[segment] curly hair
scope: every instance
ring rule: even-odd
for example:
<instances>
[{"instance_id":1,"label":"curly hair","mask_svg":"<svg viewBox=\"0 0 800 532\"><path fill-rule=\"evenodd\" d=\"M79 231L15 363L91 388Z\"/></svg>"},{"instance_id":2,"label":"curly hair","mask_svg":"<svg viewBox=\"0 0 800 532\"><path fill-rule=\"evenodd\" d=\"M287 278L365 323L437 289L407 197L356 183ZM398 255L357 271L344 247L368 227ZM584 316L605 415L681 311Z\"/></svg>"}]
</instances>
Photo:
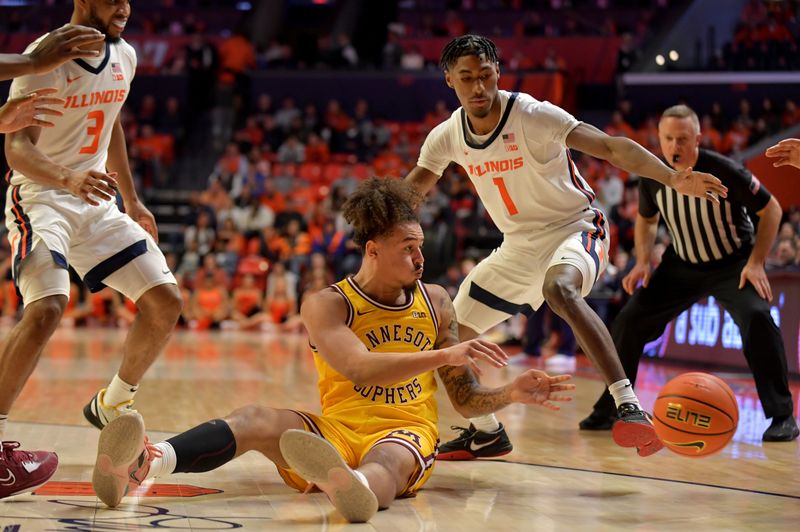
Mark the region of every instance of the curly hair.
<instances>
[{"instance_id":1,"label":"curly hair","mask_svg":"<svg viewBox=\"0 0 800 532\"><path fill-rule=\"evenodd\" d=\"M419 222L414 206L419 202L419 195L413 186L400 179L381 179L373 177L359 185L343 206L342 211L345 218L354 228L354 240L363 249L368 241L389 234L397 224L408 222Z\"/></svg>"},{"instance_id":2,"label":"curly hair","mask_svg":"<svg viewBox=\"0 0 800 532\"><path fill-rule=\"evenodd\" d=\"M479 57L483 54L486 59L494 63L499 62L499 56L495 44L490 40L484 37L476 35L469 34L455 38L446 45L442 52L440 60L440 67L445 71L450 69L457 61L461 57L471 55Z\"/></svg>"}]
</instances>

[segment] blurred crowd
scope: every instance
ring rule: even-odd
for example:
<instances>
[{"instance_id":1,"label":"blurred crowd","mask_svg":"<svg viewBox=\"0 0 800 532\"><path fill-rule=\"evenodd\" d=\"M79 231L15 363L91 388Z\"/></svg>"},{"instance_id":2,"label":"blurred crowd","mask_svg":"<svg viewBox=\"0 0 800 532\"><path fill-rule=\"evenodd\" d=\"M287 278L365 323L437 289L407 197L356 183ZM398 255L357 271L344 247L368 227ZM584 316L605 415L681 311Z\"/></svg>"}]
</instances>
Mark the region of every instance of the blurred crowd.
<instances>
[{"instance_id":1,"label":"blurred crowd","mask_svg":"<svg viewBox=\"0 0 800 532\"><path fill-rule=\"evenodd\" d=\"M720 54L716 55L708 66L713 70L734 70L738 71L769 70L793 70L799 67L797 40L800 35L800 2L793 0L774 2L765 2L761 0L749 0L743 10L732 40L724 45Z\"/></svg>"}]
</instances>

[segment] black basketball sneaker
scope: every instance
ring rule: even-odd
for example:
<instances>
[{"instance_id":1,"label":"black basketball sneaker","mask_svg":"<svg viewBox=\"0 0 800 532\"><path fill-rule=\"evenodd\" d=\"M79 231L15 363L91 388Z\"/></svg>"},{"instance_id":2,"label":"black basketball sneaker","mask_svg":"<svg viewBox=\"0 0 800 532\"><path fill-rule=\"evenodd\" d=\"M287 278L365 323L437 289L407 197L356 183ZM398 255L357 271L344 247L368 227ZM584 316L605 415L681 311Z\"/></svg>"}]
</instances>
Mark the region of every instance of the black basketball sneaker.
<instances>
[{"instance_id":1,"label":"black basketball sneaker","mask_svg":"<svg viewBox=\"0 0 800 532\"><path fill-rule=\"evenodd\" d=\"M511 452L513 448L502 423L497 431L490 433L477 430L472 424L467 428L452 426L451 429L460 431L460 435L452 440L440 445L437 459L451 461L470 460L503 456Z\"/></svg>"},{"instance_id":2,"label":"black basketball sneaker","mask_svg":"<svg viewBox=\"0 0 800 532\"><path fill-rule=\"evenodd\" d=\"M618 419L612 427L612 435L615 443L623 447L635 447L639 455L643 457L650 456L663 448L663 444L657 435L650 415L633 403L624 403L618 407Z\"/></svg>"}]
</instances>

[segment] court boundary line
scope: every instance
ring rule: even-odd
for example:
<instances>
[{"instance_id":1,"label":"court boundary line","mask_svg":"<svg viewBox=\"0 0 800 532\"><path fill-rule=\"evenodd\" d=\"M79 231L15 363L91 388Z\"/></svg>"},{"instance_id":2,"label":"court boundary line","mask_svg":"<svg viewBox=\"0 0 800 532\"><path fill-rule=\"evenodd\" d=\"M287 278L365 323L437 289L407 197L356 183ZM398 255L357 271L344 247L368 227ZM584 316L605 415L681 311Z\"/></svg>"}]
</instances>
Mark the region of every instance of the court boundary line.
<instances>
[{"instance_id":1,"label":"court boundary line","mask_svg":"<svg viewBox=\"0 0 800 532\"><path fill-rule=\"evenodd\" d=\"M616 476L631 478L683 484L711 488L763 495L787 498L800 500L800 495L795 495L743 488L675 479L671 479L626 473L604 471L575 467L517 461L512 461L500 459L484 459L471 461L474 462L488 462L527 466L578 472L582 472Z\"/></svg>"}]
</instances>

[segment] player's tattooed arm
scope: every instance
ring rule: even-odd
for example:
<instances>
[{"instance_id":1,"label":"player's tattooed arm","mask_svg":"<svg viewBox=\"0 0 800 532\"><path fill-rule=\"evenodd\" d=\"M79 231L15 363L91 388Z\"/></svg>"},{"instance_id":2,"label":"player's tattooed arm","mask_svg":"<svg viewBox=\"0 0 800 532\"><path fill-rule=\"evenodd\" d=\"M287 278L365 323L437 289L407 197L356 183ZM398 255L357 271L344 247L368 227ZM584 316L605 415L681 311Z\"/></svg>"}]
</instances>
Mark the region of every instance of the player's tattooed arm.
<instances>
[{"instance_id":1,"label":"player's tattooed arm","mask_svg":"<svg viewBox=\"0 0 800 532\"><path fill-rule=\"evenodd\" d=\"M448 366L439 367L438 372L453 405L457 411L466 417L494 412L510 404L509 394L505 388L488 389L479 383L470 365ZM454 306L448 293L442 287L429 287L429 293L435 302L439 323L438 337L435 347L439 349L448 348L459 344L458 323Z\"/></svg>"},{"instance_id":2,"label":"player's tattooed arm","mask_svg":"<svg viewBox=\"0 0 800 532\"><path fill-rule=\"evenodd\" d=\"M553 410L559 410L557 403L573 399L560 393L574 389L574 385L563 383L572 377L568 375L550 376L540 370L528 370L518 376L510 383L496 388L488 388L479 383L475 374L480 369L473 363L467 363L456 366L450 365L439 367L438 372L441 380L455 409L464 417L473 417L483 415L497 411L512 403L537 404ZM439 324L439 335L436 346L440 349L457 349L474 343L480 349L494 348L502 353L499 347L489 342L477 339L462 343L458 343L458 325L453 304L445 290L437 286L437 290L429 290L435 302ZM466 356L475 357L475 351L467 351Z\"/></svg>"}]
</instances>

